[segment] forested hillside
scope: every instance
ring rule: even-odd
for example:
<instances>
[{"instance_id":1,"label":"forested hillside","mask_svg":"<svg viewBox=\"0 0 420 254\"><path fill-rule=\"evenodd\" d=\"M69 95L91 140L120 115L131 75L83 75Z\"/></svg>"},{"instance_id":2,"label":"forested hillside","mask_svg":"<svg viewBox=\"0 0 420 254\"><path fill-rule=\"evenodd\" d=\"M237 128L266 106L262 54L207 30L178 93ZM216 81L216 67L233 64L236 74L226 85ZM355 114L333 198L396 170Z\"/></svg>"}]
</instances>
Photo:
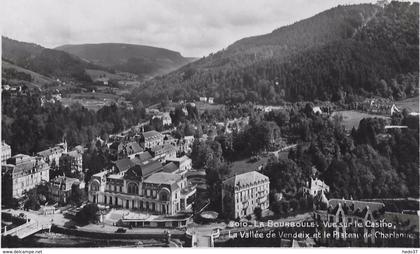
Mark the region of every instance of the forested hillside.
<instances>
[{"instance_id":1,"label":"forested hillside","mask_svg":"<svg viewBox=\"0 0 420 254\"><path fill-rule=\"evenodd\" d=\"M182 66L190 61L189 59L183 57L180 53L166 49L148 46L130 44L114 43L103 43L101 44L65 45L55 48L79 57L95 64L108 67L117 70L127 72L134 73L142 77L148 77L160 74L165 74Z\"/></svg>"},{"instance_id":2,"label":"forested hillside","mask_svg":"<svg viewBox=\"0 0 420 254\"><path fill-rule=\"evenodd\" d=\"M236 102L251 101L259 103L280 104L286 101L311 100L325 100L350 102L360 97L380 96L400 99L418 94L418 24L419 20L418 3L392 2L384 8L368 4L349 6L340 6L324 12L306 20L275 30L271 34L243 39L230 46L226 49L190 64L164 77L155 79L132 93L132 100L140 100L146 103L157 102L166 94L173 99L194 99L201 95L213 96L219 102Z\"/></svg>"},{"instance_id":3,"label":"forested hillside","mask_svg":"<svg viewBox=\"0 0 420 254\"><path fill-rule=\"evenodd\" d=\"M105 69L105 68L94 65L80 59L65 52L50 49L34 44L13 40L6 37L2 37L2 58L18 66L49 77L56 77L72 79L80 81L90 81L90 77L86 74L85 69Z\"/></svg>"}]
</instances>

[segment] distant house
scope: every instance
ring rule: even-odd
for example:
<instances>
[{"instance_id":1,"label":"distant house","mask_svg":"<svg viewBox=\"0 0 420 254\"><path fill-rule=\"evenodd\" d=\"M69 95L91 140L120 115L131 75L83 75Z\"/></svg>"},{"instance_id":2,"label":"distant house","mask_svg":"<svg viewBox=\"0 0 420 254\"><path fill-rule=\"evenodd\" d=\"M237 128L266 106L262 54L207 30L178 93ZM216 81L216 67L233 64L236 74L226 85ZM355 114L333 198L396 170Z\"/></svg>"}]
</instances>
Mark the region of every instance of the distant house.
<instances>
[{"instance_id":1,"label":"distant house","mask_svg":"<svg viewBox=\"0 0 420 254\"><path fill-rule=\"evenodd\" d=\"M185 156L174 158L176 157L171 157L167 159L167 162L171 162L175 164L178 168L180 172L185 172L192 169L192 161L189 157L184 155Z\"/></svg>"},{"instance_id":2,"label":"distant house","mask_svg":"<svg viewBox=\"0 0 420 254\"><path fill-rule=\"evenodd\" d=\"M160 113L152 117L152 119L158 119L162 121L162 125L165 126L171 125L172 124L172 120L170 116L169 112L163 112L161 113Z\"/></svg>"},{"instance_id":3,"label":"distant house","mask_svg":"<svg viewBox=\"0 0 420 254\"><path fill-rule=\"evenodd\" d=\"M207 102L207 97L199 97L200 102Z\"/></svg>"},{"instance_id":4,"label":"distant house","mask_svg":"<svg viewBox=\"0 0 420 254\"><path fill-rule=\"evenodd\" d=\"M367 99L362 103L361 108L364 111L369 112L367 113L386 115L392 115L395 113L400 112L400 111L391 100L382 98L376 98L372 99Z\"/></svg>"},{"instance_id":5,"label":"distant house","mask_svg":"<svg viewBox=\"0 0 420 254\"><path fill-rule=\"evenodd\" d=\"M328 185L323 182L322 180L315 178L311 178L311 181L306 183L306 186L302 188L304 193L313 197L315 197L319 192L328 193L330 189Z\"/></svg>"},{"instance_id":6,"label":"distant house","mask_svg":"<svg viewBox=\"0 0 420 254\"><path fill-rule=\"evenodd\" d=\"M211 104L215 103L214 102L214 98L213 97L209 97L208 99L208 103Z\"/></svg>"},{"instance_id":7,"label":"distant house","mask_svg":"<svg viewBox=\"0 0 420 254\"><path fill-rule=\"evenodd\" d=\"M323 112L319 106L316 106L312 108L314 114L322 114Z\"/></svg>"},{"instance_id":8,"label":"distant house","mask_svg":"<svg viewBox=\"0 0 420 254\"><path fill-rule=\"evenodd\" d=\"M149 148L149 149L153 147L158 145L162 145L163 143L164 136L160 133L156 131L150 131L142 133L142 135L141 140L144 148L146 149Z\"/></svg>"},{"instance_id":9,"label":"distant house","mask_svg":"<svg viewBox=\"0 0 420 254\"><path fill-rule=\"evenodd\" d=\"M134 141L127 142L121 141L123 142L115 142L109 147L111 156L114 158L118 159L127 158L125 157L133 158L138 154L142 152L143 152L143 150L138 143Z\"/></svg>"}]
</instances>

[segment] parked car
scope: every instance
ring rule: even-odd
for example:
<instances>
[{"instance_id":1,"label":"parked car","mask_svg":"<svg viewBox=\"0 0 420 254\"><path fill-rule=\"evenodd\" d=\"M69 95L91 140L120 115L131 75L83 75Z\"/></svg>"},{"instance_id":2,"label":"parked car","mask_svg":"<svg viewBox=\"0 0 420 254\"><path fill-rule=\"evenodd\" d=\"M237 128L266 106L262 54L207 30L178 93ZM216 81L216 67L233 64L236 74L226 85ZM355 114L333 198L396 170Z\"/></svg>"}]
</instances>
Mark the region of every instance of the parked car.
<instances>
[{"instance_id":1,"label":"parked car","mask_svg":"<svg viewBox=\"0 0 420 254\"><path fill-rule=\"evenodd\" d=\"M119 233L126 233L127 230L124 228L119 228L114 232Z\"/></svg>"}]
</instances>

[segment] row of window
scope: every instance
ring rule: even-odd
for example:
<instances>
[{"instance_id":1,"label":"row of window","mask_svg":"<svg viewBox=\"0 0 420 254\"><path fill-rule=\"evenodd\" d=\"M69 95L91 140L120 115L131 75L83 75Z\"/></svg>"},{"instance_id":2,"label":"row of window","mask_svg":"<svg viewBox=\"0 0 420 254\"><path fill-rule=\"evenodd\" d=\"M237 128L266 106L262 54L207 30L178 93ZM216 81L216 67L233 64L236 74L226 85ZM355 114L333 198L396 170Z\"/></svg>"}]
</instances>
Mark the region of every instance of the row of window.
<instances>
[{"instance_id":1,"label":"row of window","mask_svg":"<svg viewBox=\"0 0 420 254\"><path fill-rule=\"evenodd\" d=\"M247 200L251 198L257 197L263 195L268 195L268 185L264 185L266 186L261 186L255 187L251 189L245 190L238 193L235 193L236 202L241 202Z\"/></svg>"}]
</instances>

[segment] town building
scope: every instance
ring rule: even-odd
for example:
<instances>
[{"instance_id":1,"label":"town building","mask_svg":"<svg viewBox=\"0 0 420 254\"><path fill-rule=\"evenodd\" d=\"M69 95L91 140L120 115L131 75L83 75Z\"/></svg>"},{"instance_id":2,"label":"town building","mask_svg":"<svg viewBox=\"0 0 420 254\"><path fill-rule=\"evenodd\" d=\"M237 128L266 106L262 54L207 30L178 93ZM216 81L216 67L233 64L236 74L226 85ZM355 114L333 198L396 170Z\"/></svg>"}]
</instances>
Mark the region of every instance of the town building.
<instances>
[{"instance_id":1,"label":"town building","mask_svg":"<svg viewBox=\"0 0 420 254\"><path fill-rule=\"evenodd\" d=\"M234 176L227 179L222 183L222 210L226 217L234 219L241 218L254 214L255 208L260 207L263 211L269 208L269 186L270 182L268 177L256 171L249 172Z\"/></svg>"},{"instance_id":2,"label":"town building","mask_svg":"<svg viewBox=\"0 0 420 254\"><path fill-rule=\"evenodd\" d=\"M180 139L177 146L180 153L184 153L188 154L192 152L192 147L195 139L194 136L185 136L184 138Z\"/></svg>"},{"instance_id":3,"label":"town building","mask_svg":"<svg viewBox=\"0 0 420 254\"><path fill-rule=\"evenodd\" d=\"M171 157L166 160L167 162L175 164L179 171L180 172L185 172L192 169L192 161L189 157L184 155L185 156L179 157Z\"/></svg>"},{"instance_id":4,"label":"town building","mask_svg":"<svg viewBox=\"0 0 420 254\"><path fill-rule=\"evenodd\" d=\"M2 164L2 198L9 198L11 197L16 198L20 198L24 195L26 191L32 189L44 181L47 182L49 181L49 172L50 168L43 158L39 157L34 157L27 155L21 154L17 154L7 160L7 164Z\"/></svg>"},{"instance_id":5,"label":"town building","mask_svg":"<svg viewBox=\"0 0 420 254\"><path fill-rule=\"evenodd\" d=\"M374 98L372 99L366 99L366 100L362 102L360 106L361 110L374 114L388 115L392 116L395 112L396 113L401 111L397 108L392 100L384 98Z\"/></svg>"},{"instance_id":6,"label":"town building","mask_svg":"<svg viewBox=\"0 0 420 254\"><path fill-rule=\"evenodd\" d=\"M157 119L161 120L163 126L168 126L172 124L172 120L170 116L170 113L168 112L161 112L158 114L153 116L152 119L153 121L153 119Z\"/></svg>"},{"instance_id":7,"label":"town building","mask_svg":"<svg viewBox=\"0 0 420 254\"><path fill-rule=\"evenodd\" d=\"M7 159L9 159L11 156L11 148L8 144L3 141L2 142L1 155L1 159L2 163L5 163Z\"/></svg>"},{"instance_id":8,"label":"town building","mask_svg":"<svg viewBox=\"0 0 420 254\"><path fill-rule=\"evenodd\" d=\"M141 136L141 143L145 149L149 149L155 146L162 145L163 143L164 136L160 133L156 131L152 130L154 131L143 132Z\"/></svg>"},{"instance_id":9,"label":"town building","mask_svg":"<svg viewBox=\"0 0 420 254\"><path fill-rule=\"evenodd\" d=\"M320 192L329 193L330 187L321 180L316 178L315 179L311 177L310 182L306 182L306 186L303 187L303 191L304 193L313 197L315 197Z\"/></svg>"},{"instance_id":10,"label":"town building","mask_svg":"<svg viewBox=\"0 0 420 254\"><path fill-rule=\"evenodd\" d=\"M67 142L65 141L62 143L60 143L53 147L39 152L36 154L41 157L51 166L55 164L55 166L59 166L59 162L60 158L63 154L68 152L67 149Z\"/></svg>"},{"instance_id":11,"label":"town building","mask_svg":"<svg viewBox=\"0 0 420 254\"><path fill-rule=\"evenodd\" d=\"M379 227L369 227L369 225L373 225L381 220L385 211L385 205L380 202L374 202L339 199L326 199L324 192L319 192L315 199L314 219L320 226L319 230L331 234L331 238L327 239L321 239L322 243L331 245L338 244L345 239L345 243L349 246L374 245L376 240L375 234ZM351 237L356 234L363 237L358 238ZM330 227L325 227L326 223L330 223Z\"/></svg>"},{"instance_id":12,"label":"town building","mask_svg":"<svg viewBox=\"0 0 420 254\"><path fill-rule=\"evenodd\" d=\"M73 185L76 185L78 189L83 190L84 190L85 186L84 181L80 181L80 180L76 178L72 178L64 176L59 176L55 178L50 180L48 187L49 191L49 199L55 202L62 204L67 204L69 201L72 193Z\"/></svg>"},{"instance_id":13,"label":"town building","mask_svg":"<svg viewBox=\"0 0 420 254\"><path fill-rule=\"evenodd\" d=\"M150 152L153 157L153 160L157 160L163 163L164 163L170 158L175 158L177 153L177 148L174 146L169 144L165 144L163 145L159 145L155 146L150 149Z\"/></svg>"},{"instance_id":14,"label":"town building","mask_svg":"<svg viewBox=\"0 0 420 254\"><path fill-rule=\"evenodd\" d=\"M133 141L125 142L126 141L123 141L119 142L115 142L110 145L109 150L112 157L113 158L119 160L117 159L127 158L125 157L133 158L138 154L139 154L144 151L143 150L139 144L137 142Z\"/></svg>"},{"instance_id":15,"label":"town building","mask_svg":"<svg viewBox=\"0 0 420 254\"><path fill-rule=\"evenodd\" d=\"M213 97L209 97L208 99L208 103L211 104L215 103L214 102L214 98Z\"/></svg>"},{"instance_id":16,"label":"town building","mask_svg":"<svg viewBox=\"0 0 420 254\"><path fill-rule=\"evenodd\" d=\"M71 173L73 174L78 172L82 172L83 168L83 152L84 152L83 148L76 147L76 148L69 152L65 153L64 152L60 158L59 163L60 167L64 173L65 172Z\"/></svg>"},{"instance_id":17,"label":"town building","mask_svg":"<svg viewBox=\"0 0 420 254\"><path fill-rule=\"evenodd\" d=\"M200 102L207 102L207 97L199 97Z\"/></svg>"},{"instance_id":18,"label":"town building","mask_svg":"<svg viewBox=\"0 0 420 254\"><path fill-rule=\"evenodd\" d=\"M147 151L140 153L134 156L136 157L130 160L137 164L146 164L153 160L153 156Z\"/></svg>"},{"instance_id":19,"label":"town building","mask_svg":"<svg viewBox=\"0 0 420 254\"><path fill-rule=\"evenodd\" d=\"M165 172L162 172L163 168L162 164L156 160L146 164L135 164L124 171L112 170L101 172L92 176L89 186L89 201L103 205L136 210L151 214L170 216L176 215L178 213L190 209L194 200L196 191L195 185L192 185L182 174Z\"/></svg>"}]
</instances>

